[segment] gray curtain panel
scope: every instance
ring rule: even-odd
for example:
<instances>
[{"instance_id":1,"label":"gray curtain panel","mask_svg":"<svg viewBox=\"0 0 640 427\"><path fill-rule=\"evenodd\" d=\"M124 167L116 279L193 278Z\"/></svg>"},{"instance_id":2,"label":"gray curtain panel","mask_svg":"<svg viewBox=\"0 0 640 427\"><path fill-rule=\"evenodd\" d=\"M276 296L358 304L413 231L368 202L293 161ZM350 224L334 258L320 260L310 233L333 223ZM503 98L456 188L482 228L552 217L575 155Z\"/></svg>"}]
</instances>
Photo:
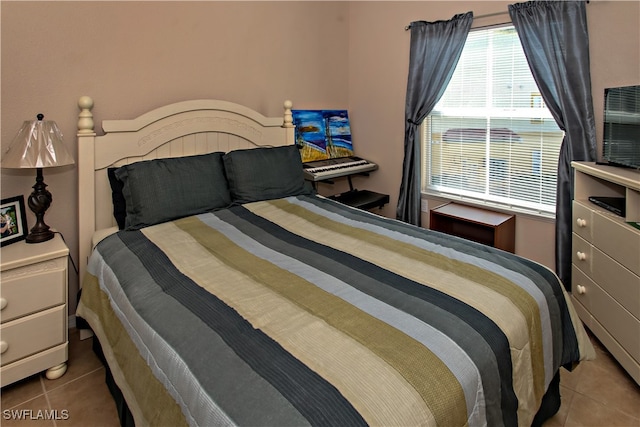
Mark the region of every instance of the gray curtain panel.
<instances>
[{"instance_id":1,"label":"gray curtain panel","mask_svg":"<svg viewBox=\"0 0 640 427\"><path fill-rule=\"evenodd\" d=\"M416 21L410 24L411 33L409 70L406 99L403 173L396 214L397 219L419 226L421 222L420 202L421 182L420 171L421 167L420 142L418 129L421 123L432 110L443 94L452 76L462 51L473 20L473 12L455 15L451 20L434 22Z\"/></svg>"},{"instance_id":2,"label":"gray curtain panel","mask_svg":"<svg viewBox=\"0 0 640 427\"><path fill-rule=\"evenodd\" d=\"M524 3L509 5L509 13L518 34L531 70L543 98L560 128L566 133L561 147L558 168L556 212L556 272L567 290L571 291L571 234L573 187L573 173L570 165L571 161L594 161L596 148L595 127L591 89L588 33L585 1L531 1Z\"/></svg>"}]
</instances>

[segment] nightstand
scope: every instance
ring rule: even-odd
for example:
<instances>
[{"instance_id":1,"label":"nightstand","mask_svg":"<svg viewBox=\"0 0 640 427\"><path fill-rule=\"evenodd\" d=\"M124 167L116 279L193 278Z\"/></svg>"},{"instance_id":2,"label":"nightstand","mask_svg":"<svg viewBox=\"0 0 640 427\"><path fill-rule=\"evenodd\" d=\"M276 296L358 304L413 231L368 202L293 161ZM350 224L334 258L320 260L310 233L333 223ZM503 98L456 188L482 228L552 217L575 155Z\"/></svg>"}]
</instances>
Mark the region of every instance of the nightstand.
<instances>
[{"instance_id":1,"label":"nightstand","mask_svg":"<svg viewBox=\"0 0 640 427\"><path fill-rule=\"evenodd\" d=\"M515 215L502 213L451 202L430 211L430 229L461 237L513 253L515 252Z\"/></svg>"},{"instance_id":2,"label":"nightstand","mask_svg":"<svg viewBox=\"0 0 640 427\"><path fill-rule=\"evenodd\" d=\"M48 379L60 378L66 371L68 356L68 316L67 312L68 284L68 248L57 233L53 239L42 243L28 244L23 241L3 247L0 251L0 366L0 386L4 386L44 370Z\"/></svg>"}]
</instances>

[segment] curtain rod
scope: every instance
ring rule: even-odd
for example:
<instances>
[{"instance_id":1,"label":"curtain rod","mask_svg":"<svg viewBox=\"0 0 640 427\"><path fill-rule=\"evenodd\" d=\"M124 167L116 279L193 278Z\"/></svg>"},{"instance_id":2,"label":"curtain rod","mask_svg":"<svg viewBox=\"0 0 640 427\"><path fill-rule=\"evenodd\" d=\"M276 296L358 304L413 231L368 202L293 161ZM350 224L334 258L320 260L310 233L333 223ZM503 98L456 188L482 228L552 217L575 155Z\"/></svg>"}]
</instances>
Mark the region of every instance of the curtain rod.
<instances>
[{"instance_id":1,"label":"curtain rod","mask_svg":"<svg viewBox=\"0 0 640 427\"><path fill-rule=\"evenodd\" d=\"M497 16L507 14L510 12L506 11L502 11L500 12L491 13L477 16L474 16L473 18L474 22L475 20L490 17ZM411 28L411 24L405 26L405 31L410 29Z\"/></svg>"},{"instance_id":2,"label":"curtain rod","mask_svg":"<svg viewBox=\"0 0 640 427\"><path fill-rule=\"evenodd\" d=\"M506 11L500 11L502 12L497 12L476 16L473 17L473 20L486 18L496 16L507 14L510 12ZM405 26L405 31L410 30L412 24L408 24L410 25ZM589 4L590 0L589 0L584 1L588 4Z\"/></svg>"}]
</instances>

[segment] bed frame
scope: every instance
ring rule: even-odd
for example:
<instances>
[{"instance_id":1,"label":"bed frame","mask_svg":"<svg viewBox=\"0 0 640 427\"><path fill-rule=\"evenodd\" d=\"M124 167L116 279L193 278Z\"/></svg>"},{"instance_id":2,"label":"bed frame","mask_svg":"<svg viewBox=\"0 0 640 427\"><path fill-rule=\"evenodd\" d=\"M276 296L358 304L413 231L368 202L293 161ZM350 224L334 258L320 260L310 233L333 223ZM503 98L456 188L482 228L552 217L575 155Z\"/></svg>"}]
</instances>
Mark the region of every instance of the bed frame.
<instances>
[{"instance_id":1,"label":"bed frame","mask_svg":"<svg viewBox=\"0 0 640 427\"><path fill-rule=\"evenodd\" d=\"M110 186L106 169L144 160L202 154L218 151L228 151L266 146L294 145L294 128L291 109L292 101L284 101L284 116L270 118L239 104L218 100L196 100L180 102L158 108L131 120L106 120L102 122L103 135L98 137L95 131L92 110L94 103L90 96L83 96L77 101L80 110L78 122L79 242L79 256L80 282L85 275L88 258L93 248L94 235L97 231L114 228L116 224L114 219Z\"/></svg>"}]
</instances>

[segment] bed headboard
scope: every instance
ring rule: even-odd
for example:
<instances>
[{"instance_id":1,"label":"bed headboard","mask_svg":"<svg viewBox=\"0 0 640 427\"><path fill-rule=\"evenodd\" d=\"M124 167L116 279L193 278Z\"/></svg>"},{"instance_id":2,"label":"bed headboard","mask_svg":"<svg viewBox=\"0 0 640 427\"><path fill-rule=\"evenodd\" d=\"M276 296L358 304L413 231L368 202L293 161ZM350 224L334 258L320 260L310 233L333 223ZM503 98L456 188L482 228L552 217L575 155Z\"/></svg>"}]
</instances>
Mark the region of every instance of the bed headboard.
<instances>
[{"instance_id":1,"label":"bed headboard","mask_svg":"<svg viewBox=\"0 0 640 427\"><path fill-rule=\"evenodd\" d=\"M132 120L104 120L101 125L105 135L97 136L94 129L92 110L94 103L90 97L82 96L77 103L80 109L78 122L79 246L80 282L84 277L87 261L92 249L92 237L96 231L115 226L110 186L106 169L142 160L202 154L218 151L227 151L265 146L278 146L294 144L294 128L290 101L284 101L284 117L269 118L245 106L221 100L195 100L176 103L155 109Z\"/></svg>"}]
</instances>

